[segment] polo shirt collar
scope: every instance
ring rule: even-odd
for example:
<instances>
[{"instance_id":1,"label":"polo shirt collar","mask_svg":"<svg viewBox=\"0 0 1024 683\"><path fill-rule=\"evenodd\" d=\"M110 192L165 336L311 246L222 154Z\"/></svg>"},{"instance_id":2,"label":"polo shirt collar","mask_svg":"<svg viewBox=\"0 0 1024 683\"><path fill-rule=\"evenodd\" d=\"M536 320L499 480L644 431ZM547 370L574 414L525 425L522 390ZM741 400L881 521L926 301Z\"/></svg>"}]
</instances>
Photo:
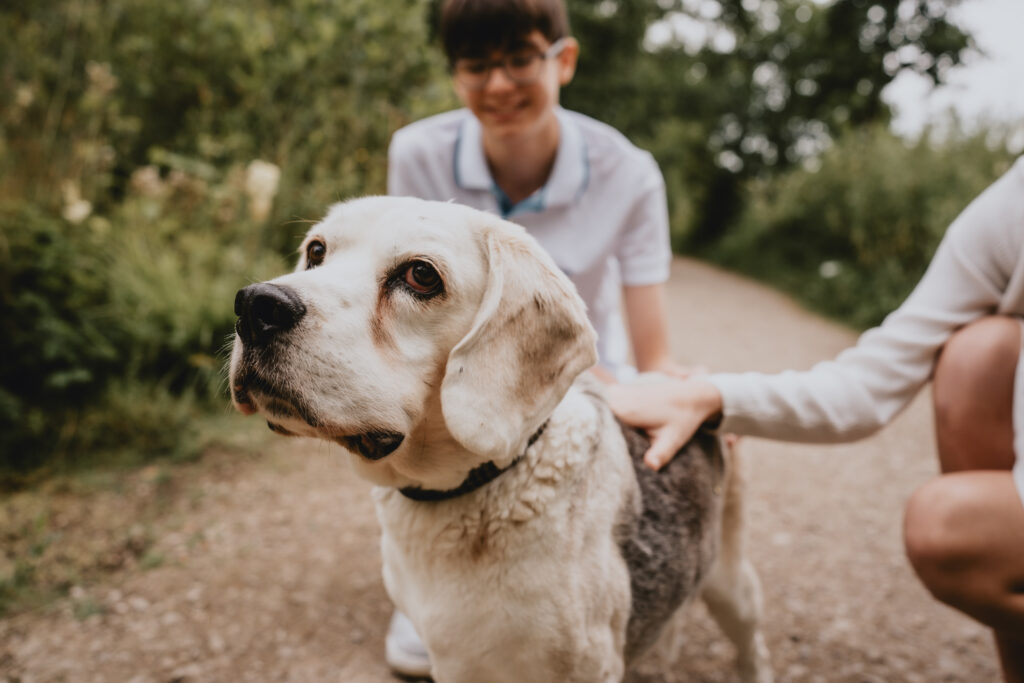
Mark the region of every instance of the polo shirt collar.
<instances>
[{"instance_id":1,"label":"polo shirt collar","mask_svg":"<svg viewBox=\"0 0 1024 683\"><path fill-rule=\"evenodd\" d=\"M562 107L555 110L560 125L559 146L549 180L541 190L545 207L571 204L582 194L589 180L586 143L579 127ZM456 142L454 165L455 183L463 189L492 191L495 186L483 150L481 125L475 116L467 115L461 125Z\"/></svg>"}]
</instances>

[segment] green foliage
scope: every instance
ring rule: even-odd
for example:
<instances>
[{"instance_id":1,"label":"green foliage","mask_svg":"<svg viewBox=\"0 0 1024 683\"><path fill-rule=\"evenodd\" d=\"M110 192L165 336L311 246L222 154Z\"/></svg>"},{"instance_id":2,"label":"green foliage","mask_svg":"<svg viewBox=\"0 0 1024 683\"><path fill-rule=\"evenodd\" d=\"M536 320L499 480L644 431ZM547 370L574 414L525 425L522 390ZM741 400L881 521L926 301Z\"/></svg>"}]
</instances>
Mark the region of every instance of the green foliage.
<instances>
[{"instance_id":1,"label":"green foliage","mask_svg":"<svg viewBox=\"0 0 1024 683\"><path fill-rule=\"evenodd\" d=\"M971 45L968 36L948 21L947 12L952 3L929 0L836 0L828 4L802 0L722 0L696 3L685 0L619 0L595 3L587 0L569 0L573 26L582 46L578 75L563 97L566 105L607 121L654 151L665 173L679 179L678 189L691 193L686 223L676 222L676 244L696 248L710 245L727 231L741 210L746 180L779 172L818 153L846 127L888 122L890 111L881 98L882 89L902 71L914 71L940 83ZM672 31L673 22L683 22L695 33L715 37L704 43L688 43ZM677 139L686 130L683 149L665 144L664 132Z\"/></svg>"},{"instance_id":2,"label":"green foliage","mask_svg":"<svg viewBox=\"0 0 1024 683\"><path fill-rule=\"evenodd\" d=\"M0 369L0 450L9 483L17 483L16 475L48 462L52 466L75 465L88 450L137 450L147 455L183 453L196 446L190 436L203 408L222 392L221 349L233 326L232 297L241 284L282 272L287 266L277 254L258 243L259 225L230 209L243 206L229 180L210 188L178 174L175 181L149 187L158 196L142 196L134 190L106 217L96 215L77 225L17 203L0 209L0 295L4 310L0 355L19 360ZM186 219L196 220L205 229L182 229Z\"/></svg>"},{"instance_id":3,"label":"green foliage","mask_svg":"<svg viewBox=\"0 0 1024 683\"><path fill-rule=\"evenodd\" d=\"M961 137L939 143L926 137L913 144L907 144L879 126L849 132L810 169L795 169L783 175L753 183L745 212L735 228L710 254L722 263L774 283L826 314L862 328L874 325L901 303L924 272L947 227L967 204L1005 171L1013 160L1002 145L991 145L983 136Z\"/></svg>"},{"instance_id":4,"label":"green foliage","mask_svg":"<svg viewBox=\"0 0 1024 683\"><path fill-rule=\"evenodd\" d=\"M66 224L29 205L9 203L0 205L0 300L5 313L0 341L4 346L3 354L6 359L19 359L18 363L3 363L0 374L4 387L20 386L25 397L44 402L63 392L72 393L95 378L89 367L100 369L116 360L116 351L104 334L103 313L106 297L100 246L87 227L68 231ZM13 396L4 395L2 405L6 417L16 400Z\"/></svg>"},{"instance_id":5,"label":"green foliage","mask_svg":"<svg viewBox=\"0 0 1024 683\"><path fill-rule=\"evenodd\" d=\"M204 436L194 428L201 414L225 403L222 349L232 330L234 293L242 286L283 272L305 227L340 198L384 191L387 141L396 127L453 104L439 54L428 47L423 4L398 0L241 0L156 3L140 0L15 0L0 7L0 12L0 186L0 355L9 360L0 367L0 480L11 486L42 466L53 469L88 460L93 451L114 451L129 459L194 453Z\"/></svg>"},{"instance_id":6,"label":"green foliage","mask_svg":"<svg viewBox=\"0 0 1024 683\"><path fill-rule=\"evenodd\" d=\"M283 169L279 193L287 198L269 218L280 222L295 215L319 217L326 205L342 197L384 191L384 150L394 128L452 103L439 54L428 48L423 4L397 0L233 0L215 3L199 0L154 4L145 0L24 0L0 10L0 30L5 36L0 73L1 123L8 152L0 195L24 197L51 207L62 198L51 190L70 178L79 181L78 191L99 208L118 197L132 171L153 161L163 164L162 150L171 150L173 159L188 160L203 180L213 170L261 158ZM293 246L290 238L274 243L280 249Z\"/></svg>"}]
</instances>

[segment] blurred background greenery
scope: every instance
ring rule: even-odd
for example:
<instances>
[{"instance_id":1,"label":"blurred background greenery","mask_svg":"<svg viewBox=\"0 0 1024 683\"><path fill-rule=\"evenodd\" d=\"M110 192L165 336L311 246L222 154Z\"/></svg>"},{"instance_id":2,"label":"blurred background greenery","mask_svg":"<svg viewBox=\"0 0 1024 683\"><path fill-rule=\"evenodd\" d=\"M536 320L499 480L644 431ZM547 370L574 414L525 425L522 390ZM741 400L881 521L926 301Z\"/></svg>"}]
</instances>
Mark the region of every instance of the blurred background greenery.
<instances>
[{"instance_id":1,"label":"blurred background greenery","mask_svg":"<svg viewBox=\"0 0 1024 683\"><path fill-rule=\"evenodd\" d=\"M224 349L233 327L232 297L240 286L284 272L306 226L340 198L383 192L390 133L409 121L456 106L441 53L433 43L434 3L405 0L183 0L7 0L0 8L0 406L0 488L20 487L50 473L91 463L193 457L224 432L206 417L225 414ZM1006 130L950 131L909 141L892 135L881 90L903 70L914 70L940 83L971 47L971 39L948 21L949 0L568 0L573 28L583 47L578 76L563 93L563 104L614 125L656 155L667 181L675 249L710 259L785 288L818 310L861 328L876 323L909 292L953 216L1010 165ZM696 43L671 28L683 21L700 28L707 39Z\"/></svg>"}]
</instances>

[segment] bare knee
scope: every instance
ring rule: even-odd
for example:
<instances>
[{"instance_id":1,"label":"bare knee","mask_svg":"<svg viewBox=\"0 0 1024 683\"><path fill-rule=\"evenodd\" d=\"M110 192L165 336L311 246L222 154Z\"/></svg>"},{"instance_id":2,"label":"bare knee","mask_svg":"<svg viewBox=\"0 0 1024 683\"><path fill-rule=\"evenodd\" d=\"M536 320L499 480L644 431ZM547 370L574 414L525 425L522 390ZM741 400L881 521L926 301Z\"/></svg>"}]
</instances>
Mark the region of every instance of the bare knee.
<instances>
[{"instance_id":1,"label":"bare knee","mask_svg":"<svg viewBox=\"0 0 1024 683\"><path fill-rule=\"evenodd\" d=\"M966 497L970 494L954 481L938 478L916 490L907 503L904 518L904 543L908 558L918 576L931 593L940 601L962 609L965 602L970 600L971 576L976 567L970 543L963 537L958 520L959 511L968 504Z\"/></svg>"},{"instance_id":2,"label":"bare knee","mask_svg":"<svg viewBox=\"0 0 1024 683\"><path fill-rule=\"evenodd\" d=\"M1000 316L989 316L964 327L953 335L942 349L937 359L934 372L933 395L940 460L946 472L970 469L1009 469L1014 462L1013 447L1012 405L1015 372L1021 347L1020 324L1016 319Z\"/></svg>"}]
</instances>

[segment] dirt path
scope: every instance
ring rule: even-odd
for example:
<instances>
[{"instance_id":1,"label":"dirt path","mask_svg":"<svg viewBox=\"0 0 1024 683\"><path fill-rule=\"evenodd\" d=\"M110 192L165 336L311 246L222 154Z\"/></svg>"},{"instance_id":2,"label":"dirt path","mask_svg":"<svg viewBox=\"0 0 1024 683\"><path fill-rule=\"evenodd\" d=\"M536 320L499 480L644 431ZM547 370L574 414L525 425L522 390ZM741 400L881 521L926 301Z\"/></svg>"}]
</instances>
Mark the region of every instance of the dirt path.
<instances>
[{"instance_id":1,"label":"dirt path","mask_svg":"<svg viewBox=\"0 0 1024 683\"><path fill-rule=\"evenodd\" d=\"M163 561L156 569L125 571L103 584L74 589L71 596L49 609L0 621L0 676L9 681L333 681L379 683L393 682L382 662L383 637L390 609L380 581L376 523L366 486L351 476L333 445L281 439L267 456L251 462L233 462L231 471L197 477L186 500L168 510L166 529L152 545ZM981 682L997 680L993 648L985 630L932 600L915 580L903 556L900 538L901 508L909 493L935 473L932 423L924 395L883 434L855 445L824 447L781 445L746 438L743 443L748 483L749 544L765 588L766 629L778 679L784 682ZM853 334L803 311L783 297L756 284L691 261L679 260L674 266L669 294L674 320L672 336L677 358L720 369L805 367L853 342ZM637 678L649 683L734 681L729 646L699 606L693 610L685 648L675 664L646 663Z\"/></svg>"}]
</instances>

